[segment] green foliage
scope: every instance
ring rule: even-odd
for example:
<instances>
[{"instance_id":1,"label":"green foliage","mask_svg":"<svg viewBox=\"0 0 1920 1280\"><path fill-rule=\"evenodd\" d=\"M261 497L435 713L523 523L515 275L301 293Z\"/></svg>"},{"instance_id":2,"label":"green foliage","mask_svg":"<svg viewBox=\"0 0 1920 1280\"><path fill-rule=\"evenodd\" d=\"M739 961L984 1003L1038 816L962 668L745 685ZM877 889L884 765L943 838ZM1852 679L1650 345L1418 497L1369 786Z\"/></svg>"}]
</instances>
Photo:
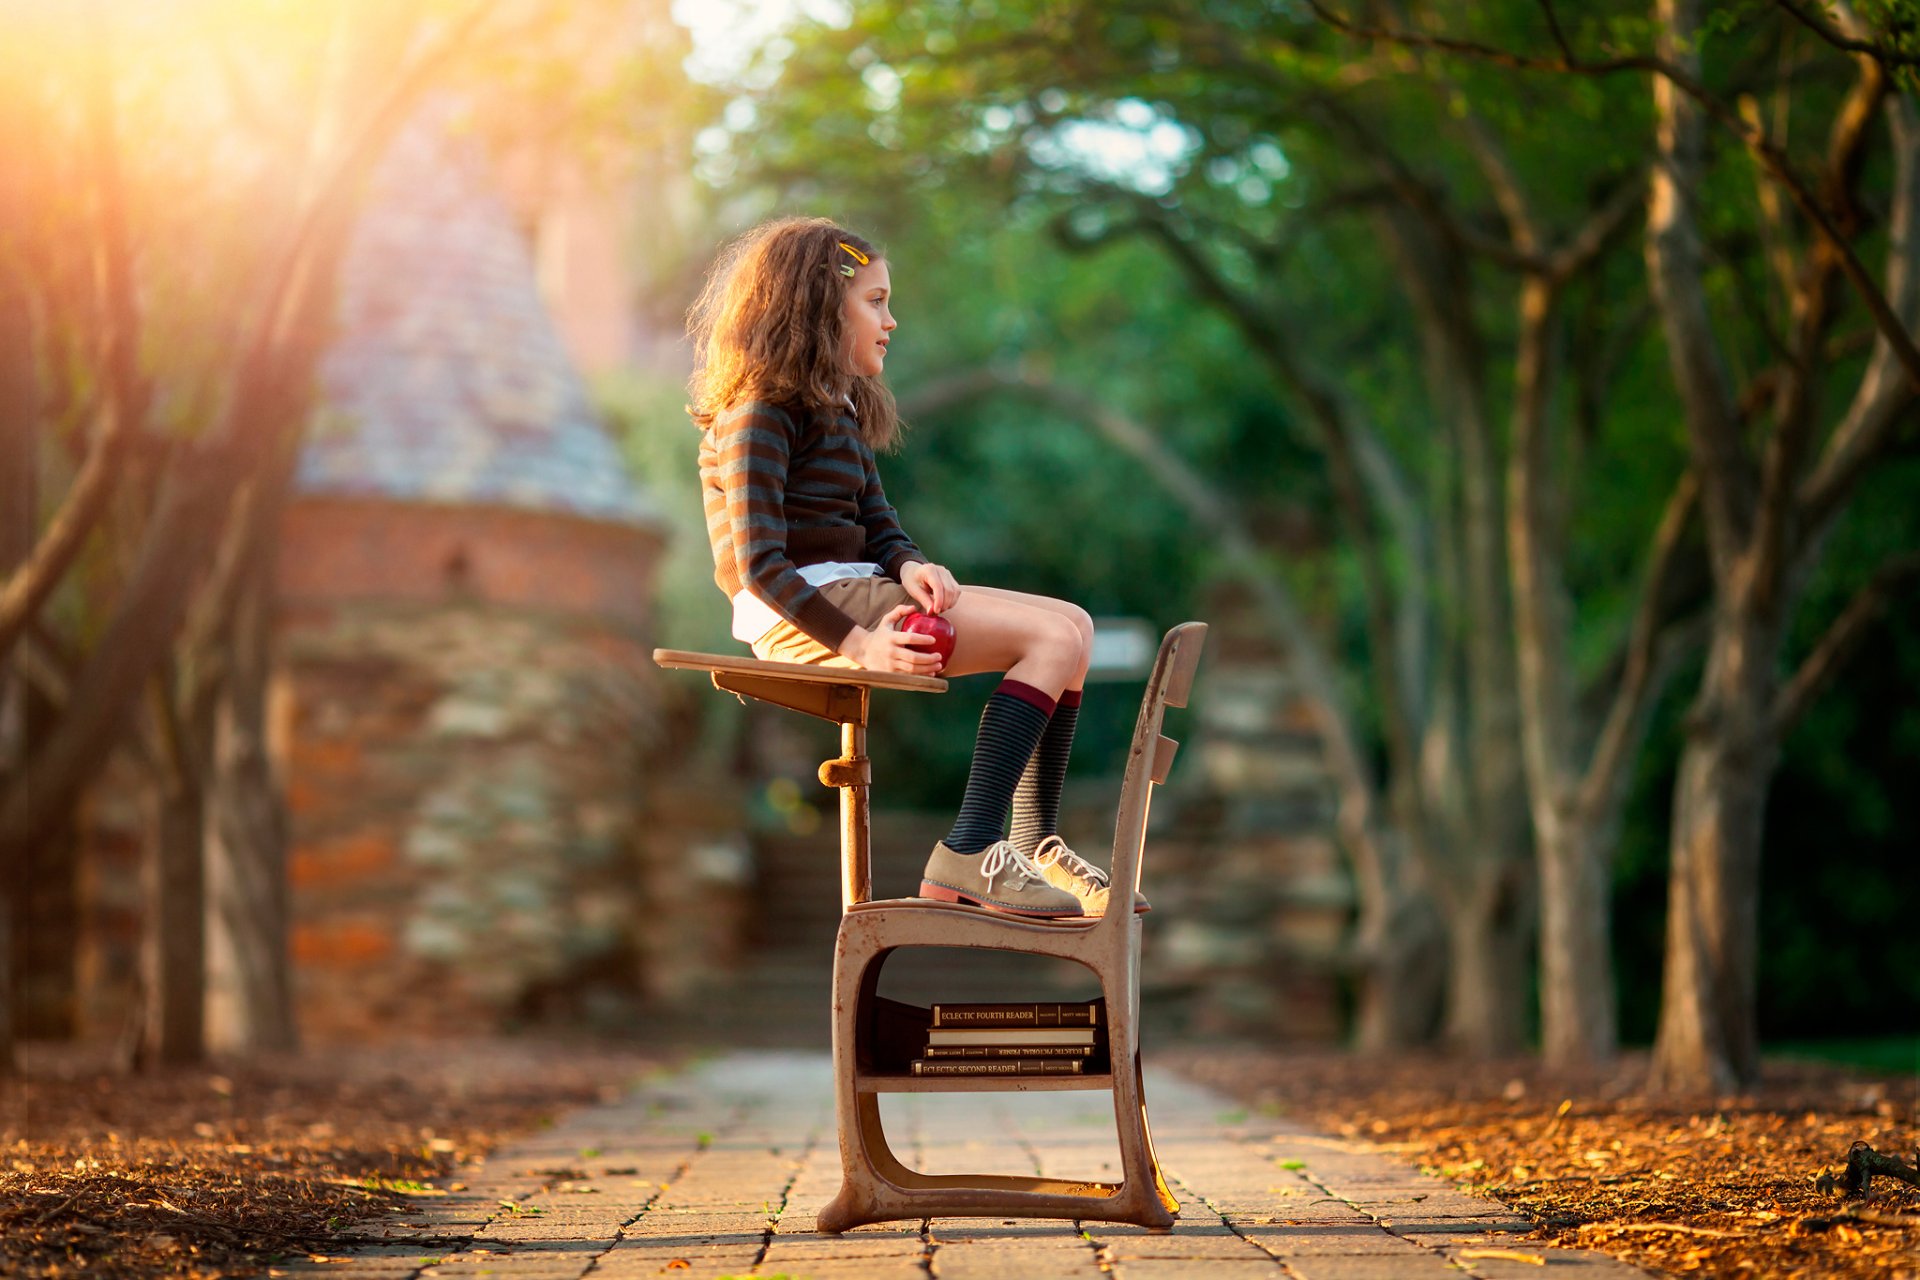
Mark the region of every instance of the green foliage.
<instances>
[{"instance_id":1,"label":"green foliage","mask_svg":"<svg viewBox=\"0 0 1920 1280\"><path fill-rule=\"evenodd\" d=\"M764 50L701 145L703 171L739 218L788 207L843 215L889 245L902 324L891 376L904 401L947 374L996 362L1031 361L1146 420L1256 529L1273 537L1275 567L1325 630L1365 729L1373 709L1358 557L1335 523L1322 457L1251 334L1262 316L1284 318L1294 359L1324 376L1375 428L1432 517L1457 500L1458 462L1398 261L1382 231L1392 192L1415 186L1481 236L1500 237L1505 217L1467 121L1496 136L1537 220L1561 238L1649 164L1651 101L1645 77L1519 74L1483 61L1371 46L1342 37L1300 10L1241 0L1162 9L1042 0L921 4L859 0L838 24L803 26ZM1788 745L1769 818L1762 1020L1768 1035L1829 1033L1912 1021L1919 964L1903 938L1839 923L1886 925L1916 838L1895 762L1920 757L1920 723L1908 712L1916 618L1905 604ZM1093 609L1170 621L1199 606L1220 568L1154 484L1075 425L1005 396L919 415L903 453L884 461L890 494L922 546L970 579L1065 595ZM1652 529L1687 460L1685 431L1649 294L1639 228L1633 220L1563 300L1554 450L1576 669L1603 692L1638 593ZM1851 64L1772 3L1716 5L1700 48L1709 82L1732 98L1747 92L1800 172L1820 173L1829 120L1850 86ZM1754 160L1730 134L1715 130L1700 191L1709 308L1736 387L1775 362L1792 319L1780 305ZM1629 1036L1651 1034L1663 929L1666 824L1690 671L1655 711L1616 860L1623 1016ZM1906 510L1920 478L1894 467L1836 536L1796 626L1796 655L1887 552L1920 543ZM920 776L889 794L938 805L958 794L977 698L906 703L876 728L876 758L914 758ZM1509 412L1515 278L1505 266L1478 261L1449 300L1481 335L1495 421ZM1543 57L1557 53L1538 4L1415 7L1413 25ZM1559 6L1566 39L1588 59L1652 52L1657 31L1643 4ZM1884 253L1885 148L1870 148L1861 183L1870 207L1858 251L1872 264ZM1887 48L1909 49L1916 30L1913 0L1872 0L1859 10ZM1127 729L1091 698L1075 768L1099 767ZM1242 324L1179 269L1179 254L1195 253L1256 315ZM1864 317L1847 299L1835 343L1863 349ZM1844 966L1894 979L1831 990ZM1823 389L1830 423L1852 385L1837 375ZM1809 232L1789 218L1785 247L1804 254ZM1443 581L1434 607L1458 623Z\"/></svg>"},{"instance_id":2,"label":"green foliage","mask_svg":"<svg viewBox=\"0 0 1920 1280\"><path fill-rule=\"evenodd\" d=\"M1770 1042L1767 1047L1770 1055L1838 1063L1888 1074L1906 1073L1920 1077L1920 1040L1909 1035L1880 1038Z\"/></svg>"},{"instance_id":3,"label":"green foliage","mask_svg":"<svg viewBox=\"0 0 1920 1280\"><path fill-rule=\"evenodd\" d=\"M1920 848L1920 808L1911 799L1912 762L1920 757L1920 711L1911 694L1920 684L1920 600L1912 592L1896 600L1856 653L1840 681L1817 702L1787 741L1768 803L1761 894L1759 1018L1763 1039L1782 1040L1896 1034L1920 1024L1920 939L1912 928L1915 848ZM1657 1010L1666 898L1665 875L1668 811L1682 737L1687 677L1663 707L1637 776L1616 865L1615 945L1619 963L1623 1035L1632 1042L1651 1039ZM1887 555L1920 544L1920 520L1910 496L1920 489L1920 463L1907 459L1882 469L1838 528L1797 619L1789 660L1798 660Z\"/></svg>"}]
</instances>

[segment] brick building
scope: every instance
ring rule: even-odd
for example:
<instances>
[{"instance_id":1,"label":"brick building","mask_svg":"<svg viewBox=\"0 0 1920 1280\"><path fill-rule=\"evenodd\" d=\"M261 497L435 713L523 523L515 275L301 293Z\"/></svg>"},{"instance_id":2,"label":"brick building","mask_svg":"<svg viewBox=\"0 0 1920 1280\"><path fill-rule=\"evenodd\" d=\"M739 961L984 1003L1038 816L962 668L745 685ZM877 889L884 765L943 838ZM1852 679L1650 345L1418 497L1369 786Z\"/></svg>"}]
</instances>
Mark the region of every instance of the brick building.
<instances>
[{"instance_id":1,"label":"brick building","mask_svg":"<svg viewBox=\"0 0 1920 1280\"><path fill-rule=\"evenodd\" d=\"M343 270L339 337L323 366L326 409L308 439L283 529L274 728L292 813L296 984L303 1026L322 1037L472 1018L494 1024L547 1013L616 1016L629 996L660 988L683 939L639 924L670 909L675 878L650 872L666 832L646 827L645 753L658 739L650 648L652 578L666 530L599 423L539 290L528 246L482 151L426 117L401 136L377 177Z\"/></svg>"}]
</instances>

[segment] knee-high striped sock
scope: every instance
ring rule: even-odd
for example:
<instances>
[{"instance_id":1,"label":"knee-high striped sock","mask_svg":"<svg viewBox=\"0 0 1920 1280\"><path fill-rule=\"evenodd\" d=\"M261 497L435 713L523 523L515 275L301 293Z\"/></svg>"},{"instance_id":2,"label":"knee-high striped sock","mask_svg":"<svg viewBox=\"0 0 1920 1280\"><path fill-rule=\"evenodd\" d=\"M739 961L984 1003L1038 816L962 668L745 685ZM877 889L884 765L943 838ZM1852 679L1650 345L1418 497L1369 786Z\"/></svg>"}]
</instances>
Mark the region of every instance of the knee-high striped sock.
<instances>
[{"instance_id":1,"label":"knee-high striped sock","mask_svg":"<svg viewBox=\"0 0 1920 1280\"><path fill-rule=\"evenodd\" d=\"M1014 792L1010 838L1020 851L1031 856L1045 836L1057 834L1059 809L1083 691L1071 689L1064 692Z\"/></svg>"},{"instance_id":2,"label":"knee-high striped sock","mask_svg":"<svg viewBox=\"0 0 1920 1280\"><path fill-rule=\"evenodd\" d=\"M956 821L944 843L960 854L977 854L1002 837L1014 791L1055 709L1055 701L1040 689L1008 678L990 696L979 726L968 782Z\"/></svg>"}]
</instances>

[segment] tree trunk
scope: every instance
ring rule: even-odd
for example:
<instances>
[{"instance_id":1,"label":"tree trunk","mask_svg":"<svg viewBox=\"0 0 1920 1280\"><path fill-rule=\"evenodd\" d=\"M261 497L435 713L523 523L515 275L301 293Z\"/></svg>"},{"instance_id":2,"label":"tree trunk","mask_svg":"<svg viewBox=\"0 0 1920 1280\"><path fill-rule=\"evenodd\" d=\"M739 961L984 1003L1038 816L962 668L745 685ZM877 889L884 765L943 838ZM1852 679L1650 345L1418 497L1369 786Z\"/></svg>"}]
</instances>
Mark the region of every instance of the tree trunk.
<instances>
[{"instance_id":1,"label":"tree trunk","mask_svg":"<svg viewBox=\"0 0 1920 1280\"><path fill-rule=\"evenodd\" d=\"M1765 797L1779 751L1768 717L1774 694L1778 629L1723 606L1717 614L1700 696L1689 723L1674 796L1662 1005L1654 1050L1651 1082L1655 1089L1679 1093L1723 1091L1753 1082L1758 1076L1759 1046L1756 1022L1759 868Z\"/></svg>"},{"instance_id":2,"label":"tree trunk","mask_svg":"<svg viewBox=\"0 0 1920 1280\"><path fill-rule=\"evenodd\" d=\"M233 486L217 470L218 459L194 458L183 461L167 478L129 583L116 602L115 613L73 684L72 693L60 719L0 794L0 841L24 845L42 837L93 780L133 715L141 690L166 657L170 643L195 594L206 561L212 553Z\"/></svg>"},{"instance_id":3,"label":"tree trunk","mask_svg":"<svg viewBox=\"0 0 1920 1280\"><path fill-rule=\"evenodd\" d=\"M1351 1044L1358 1053L1379 1055L1433 1042L1445 1000L1446 945L1440 916L1430 896L1400 893L1388 897L1382 894L1363 896L1355 972L1357 983Z\"/></svg>"},{"instance_id":4,"label":"tree trunk","mask_svg":"<svg viewBox=\"0 0 1920 1280\"><path fill-rule=\"evenodd\" d=\"M1523 1048L1532 904L1513 869L1481 865L1474 868L1473 879L1457 881L1451 892L1442 892L1448 942L1446 1019L1443 1036L1450 1047L1478 1057L1512 1054Z\"/></svg>"},{"instance_id":5,"label":"tree trunk","mask_svg":"<svg viewBox=\"0 0 1920 1280\"><path fill-rule=\"evenodd\" d=\"M144 995L147 1003L139 1062L146 1067L193 1063L204 1059L205 925L205 801L197 780L177 774L154 782L149 795L144 964Z\"/></svg>"},{"instance_id":6,"label":"tree trunk","mask_svg":"<svg viewBox=\"0 0 1920 1280\"><path fill-rule=\"evenodd\" d=\"M1525 708L1518 739L1524 753L1539 887L1539 989L1542 1052L1555 1066L1587 1066L1607 1061L1617 1050L1617 1014L1611 958L1609 877L1620 789L1598 786L1590 803L1582 801L1575 760L1575 700L1568 652L1572 613L1560 550L1561 515L1551 480L1553 458L1549 434L1559 285L1538 271L1528 276L1520 293L1512 439L1508 473L1507 539L1513 588L1517 664ZM1623 673L1621 694L1630 693L1631 680Z\"/></svg>"},{"instance_id":7,"label":"tree trunk","mask_svg":"<svg viewBox=\"0 0 1920 1280\"><path fill-rule=\"evenodd\" d=\"M287 875L288 837L285 815L267 747L266 705L271 666L270 558L257 550L231 632L230 669L218 714L208 847L209 1045L219 1052L291 1049L298 1043L292 998Z\"/></svg>"},{"instance_id":8,"label":"tree trunk","mask_svg":"<svg viewBox=\"0 0 1920 1280\"><path fill-rule=\"evenodd\" d=\"M37 380L33 356L32 310L23 280L12 261L0 260L0 583L4 583L31 554L38 529L36 472L39 409ZM24 849L0 839L0 1075L13 1070L15 976L12 971L13 884ZM0 795L4 795L12 777L25 768L27 758L25 682L14 667L5 646L0 646ZM15 171L0 172L0 225L20 227L26 184Z\"/></svg>"},{"instance_id":9,"label":"tree trunk","mask_svg":"<svg viewBox=\"0 0 1920 1280\"><path fill-rule=\"evenodd\" d=\"M1429 830L1444 830L1444 843L1435 842L1436 874L1448 876L1461 886L1463 899L1485 895L1477 885L1523 881L1533 875L1516 664L1500 477L1486 381L1487 349L1471 305L1470 266L1462 253L1413 209L1382 215L1383 239L1395 249L1401 277L1421 338L1427 381L1435 412L1452 445L1457 485L1449 500L1435 504L1447 529L1461 591L1458 623L1448 639L1459 647L1461 675L1452 663L1429 663L1432 681L1460 680L1464 749L1447 754L1468 765L1459 776L1420 775L1421 804ZM1471 1005L1448 1016L1448 1036L1458 1048L1518 1047L1524 1038L1525 998L1519 982L1500 977L1500 989L1477 994L1455 981L1450 999ZM1460 936L1457 945L1518 957L1523 971L1535 923L1529 912L1501 912L1490 905L1473 909L1487 927L1512 930L1514 936L1480 941ZM1452 701L1426 688L1417 692L1425 717ZM1504 1027L1489 1024L1495 1016L1511 1020Z\"/></svg>"},{"instance_id":10,"label":"tree trunk","mask_svg":"<svg viewBox=\"0 0 1920 1280\"><path fill-rule=\"evenodd\" d=\"M70 819L30 848L19 869L19 882L12 895L15 920L12 962L14 966L12 1022L16 1036L31 1039L70 1040L77 1032L80 895L78 867L79 841L76 824Z\"/></svg>"},{"instance_id":11,"label":"tree trunk","mask_svg":"<svg viewBox=\"0 0 1920 1280\"><path fill-rule=\"evenodd\" d=\"M0 893L0 1077L11 1075L16 1071L14 1022L13 1008L14 1004L11 956L13 941L13 900L10 894Z\"/></svg>"},{"instance_id":12,"label":"tree trunk","mask_svg":"<svg viewBox=\"0 0 1920 1280\"><path fill-rule=\"evenodd\" d=\"M1549 1066L1581 1066L1608 1061L1618 1049L1617 1004L1611 961L1610 914L1612 837L1600 834L1594 822L1570 814L1535 829L1541 880L1540 988L1542 1053Z\"/></svg>"}]
</instances>

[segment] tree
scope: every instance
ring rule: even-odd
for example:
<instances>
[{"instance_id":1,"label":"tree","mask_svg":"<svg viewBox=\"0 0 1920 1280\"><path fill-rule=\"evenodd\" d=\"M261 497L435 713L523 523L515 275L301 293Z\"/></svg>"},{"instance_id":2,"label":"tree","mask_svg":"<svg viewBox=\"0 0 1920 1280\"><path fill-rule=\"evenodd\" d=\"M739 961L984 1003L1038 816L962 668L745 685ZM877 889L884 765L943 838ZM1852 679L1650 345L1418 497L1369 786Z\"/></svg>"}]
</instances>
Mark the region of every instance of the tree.
<instances>
[{"instance_id":1,"label":"tree","mask_svg":"<svg viewBox=\"0 0 1920 1280\"><path fill-rule=\"evenodd\" d=\"M1855 53L1856 80L1832 120L1820 165L1824 180L1820 197L1808 192L1777 145L1749 114L1742 139L1761 164L1761 204L1773 221L1775 281L1790 330L1780 336L1779 357L1738 397L1729 388L1722 338L1705 300L1697 196L1705 177L1708 98L1685 87L1701 73L1702 8L1691 0L1661 0L1659 54L1677 70L1653 79L1662 162L1649 208L1648 259L1683 406L1706 525L1714 592L1705 669L1689 718L1674 803L1665 988L1654 1065L1654 1082L1672 1089L1725 1088L1755 1079L1760 1065L1757 1023L1758 871L1766 790L1784 737L1854 644L1890 590L1920 573L1920 555L1902 554L1877 569L1791 675L1782 672L1785 631L1826 536L1877 457L1890 449L1920 387L1920 362L1913 349L1920 301L1912 243L1920 205L1920 122L1910 93L1890 90L1887 67L1872 53ZM1885 116L1893 174L1882 279L1866 277L1853 254L1867 221L1857 187L1875 113ZM1841 314L1843 273L1875 321L1874 347L1843 409L1823 431L1823 382L1837 373L1829 337ZM1841 32L1858 42L1872 34L1848 5L1836 5ZM1803 205L1804 223L1788 224L1778 190L1782 186ZM1746 404L1761 421L1751 439Z\"/></svg>"},{"instance_id":2,"label":"tree","mask_svg":"<svg viewBox=\"0 0 1920 1280\"><path fill-rule=\"evenodd\" d=\"M1403 22L1364 35L1525 70L1591 77L1650 72L1656 144L1648 204L1647 269L1685 424L1691 467L1662 524L1660 564L1670 565L1681 510L1699 503L1712 597L1705 628L1706 663L1688 720L1674 803L1664 1000L1652 1074L1655 1086L1678 1090L1724 1088L1756 1078L1759 1063L1756 1006L1758 872L1765 794L1783 737L1853 646L1892 590L1920 571L1920 556L1899 553L1875 570L1790 675L1782 671L1787 625L1824 541L1874 460L1891 449L1920 384L1911 240L1915 212L1916 122L1910 93L1889 90L1892 75L1911 76L1912 56L1842 3L1833 8L1834 23L1783 0L1784 19L1756 24L1776 44L1795 22L1852 56L1856 75L1833 107L1825 147L1810 160L1823 174L1817 190L1749 95L1733 106L1703 76L1703 53L1713 34L1751 35L1736 15L1710 30L1692 0L1656 4L1649 52L1584 59L1548 3L1540 6L1558 52L1536 56L1452 32L1436 35ZM1759 273L1777 303L1730 313L1715 306L1704 229L1711 218L1710 123L1741 144L1753 166ZM1856 248L1872 223L1860 194L1874 116L1884 110L1891 167L1885 266L1875 281ZM1852 365L1848 345L1833 342L1844 279L1867 315L1873 346L1841 408L1827 409L1827 379ZM1737 395L1730 385L1727 351L1757 326L1770 358ZM1533 488L1526 474L1539 392L1522 387L1516 424L1516 497ZM1549 833L1557 806L1586 792L1538 785L1551 772L1536 768L1536 824ZM1784 75L1773 88L1776 121L1812 96ZM1516 578L1541 562L1516 518ZM1523 630L1547 619L1543 599L1522 610ZM1530 707L1552 709L1551 690L1535 684ZM1529 749L1545 757L1550 737L1536 731ZM1737 263L1723 273L1750 290ZM1532 309L1543 315L1552 298L1538 293ZM1315 6L1335 26L1357 28Z\"/></svg>"},{"instance_id":3,"label":"tree","mask_svg":"<svg viewBox=\"0 0 1920 1280\"><path fill-rule=\"evenodd\" d=\"M210 1L134 17L107 31L97 16L56 15L17 33L32 69L20 82L48 146L11 152L6 191L24 202L0 279L26 296L30 349L54 385L81 393L30 405L6 403L9 464L40 447L72 450L75 476L26 551L0 562L0 655L6 671L37 680L56 713L40 737L0 775L0 852L10 866L61 822L116 748L132 750L151 775L146 1058L162 1061L196 1058L204 1045L206 859L213 858L217 933L252 983L238 1009L245 1040L257 1046L288 1041L283 818L263 750L273 538L332 312L333 280L365 175L425 96L490 76L523 87L539 55L580 34L543 4L428 0L326 6L312 14L244 13ZM144 41L140 60L115 60L110 44L129 24ZM603 78L581 78L549 97L604 89ZM80 221L61 202L65 192L83 192ZM155 145L127 144L129 120Z\"/></svg>"},{"instance_id":4,"label":"tree","mask_svg":"<svg viewBox=\"0 0 1920 1280\"><path fill-rule=\"evenodd\" d=\"M804 44L761 111L799 118L769 138L763 117L755 136L755 172L802 182L822 170L849 178L875 162L949 186L969 176L1057 208L1062 239L1075 249L1102 249L1132 237L1159 246L1196 296L1232 323L1243 350L1263 366L1319 448L1360 588L1371 704L1326 702L1323 723L1344 725L1332 738L1363 745L1376 732L1384 766L1374 778L1373 750L1328 752L1352 814L1380 824L1374 839L1343 819L1343 841L1368 889L1364 935L1381 941L1407 925L1403 900L1436 895L1451 939L1449 1031L1454 1042L1489 1051L1518 1044L1534 884L1522 729L1531 708L1520 695L1498 412L1503 391L1527 376L1543 389L1542 343L1557 329L1556 299L1597 266L1627 223L1646 149L1623 141L1612 111L1626 95L1551 106L1558 146L1524 120L1503 138L1482 116L1489 94L1419 64L1383 55L1355 63L1342 41L1247 3L1176 17L1102 6L1050 6L942 22L871 5L847 29ZM1604 1056L1614 1039L1606 970L1605 858L1592 854L1578 875L1550 874L1556 937L1580 924L1581 959L1554 963L1552 1017L1564 1057ZM1103 174L1061 152L1072 128L1131 122L1142 132L1179 127L1186 152L1152 180ZM1644 663L1621 685L1596 806L1569 815L1602 834L1660 669ZM1368 385L1380 372L1354 350L1389 333L1424 353L1421 382L1389 397ZM847 63L890 90L865 112L805 94ZM1564 664L1545 675L1576 708L1594 700ZM878 160L845 161L862 123L884 152ZM1653 574L1660 609L1639 633L1664 638L1671 595ZM1590 417L1604 418L1605 377L1583 379ZM1542 593L1567 589L1538 558L1528 561ZM1392 321L1367 302L1392 291L1406 300ZM1561 822L1554 849L1591 844ZM1613 299L1584 313L1618 323ZM1549 455L1536 453L1521 477L1538 476ZM1515 318L1510 329L1489 321L1503 305ZM1624 656L1598 664L1602 673L1629 669ZM1378 1042L1417 1035L1407 1022ZM1539 485L1521 495L1538 516ZM1576 732L1559 749L1570 769ZM1624 622L1613 652L1629 652Z\"/></svg>"}]
</instances>

